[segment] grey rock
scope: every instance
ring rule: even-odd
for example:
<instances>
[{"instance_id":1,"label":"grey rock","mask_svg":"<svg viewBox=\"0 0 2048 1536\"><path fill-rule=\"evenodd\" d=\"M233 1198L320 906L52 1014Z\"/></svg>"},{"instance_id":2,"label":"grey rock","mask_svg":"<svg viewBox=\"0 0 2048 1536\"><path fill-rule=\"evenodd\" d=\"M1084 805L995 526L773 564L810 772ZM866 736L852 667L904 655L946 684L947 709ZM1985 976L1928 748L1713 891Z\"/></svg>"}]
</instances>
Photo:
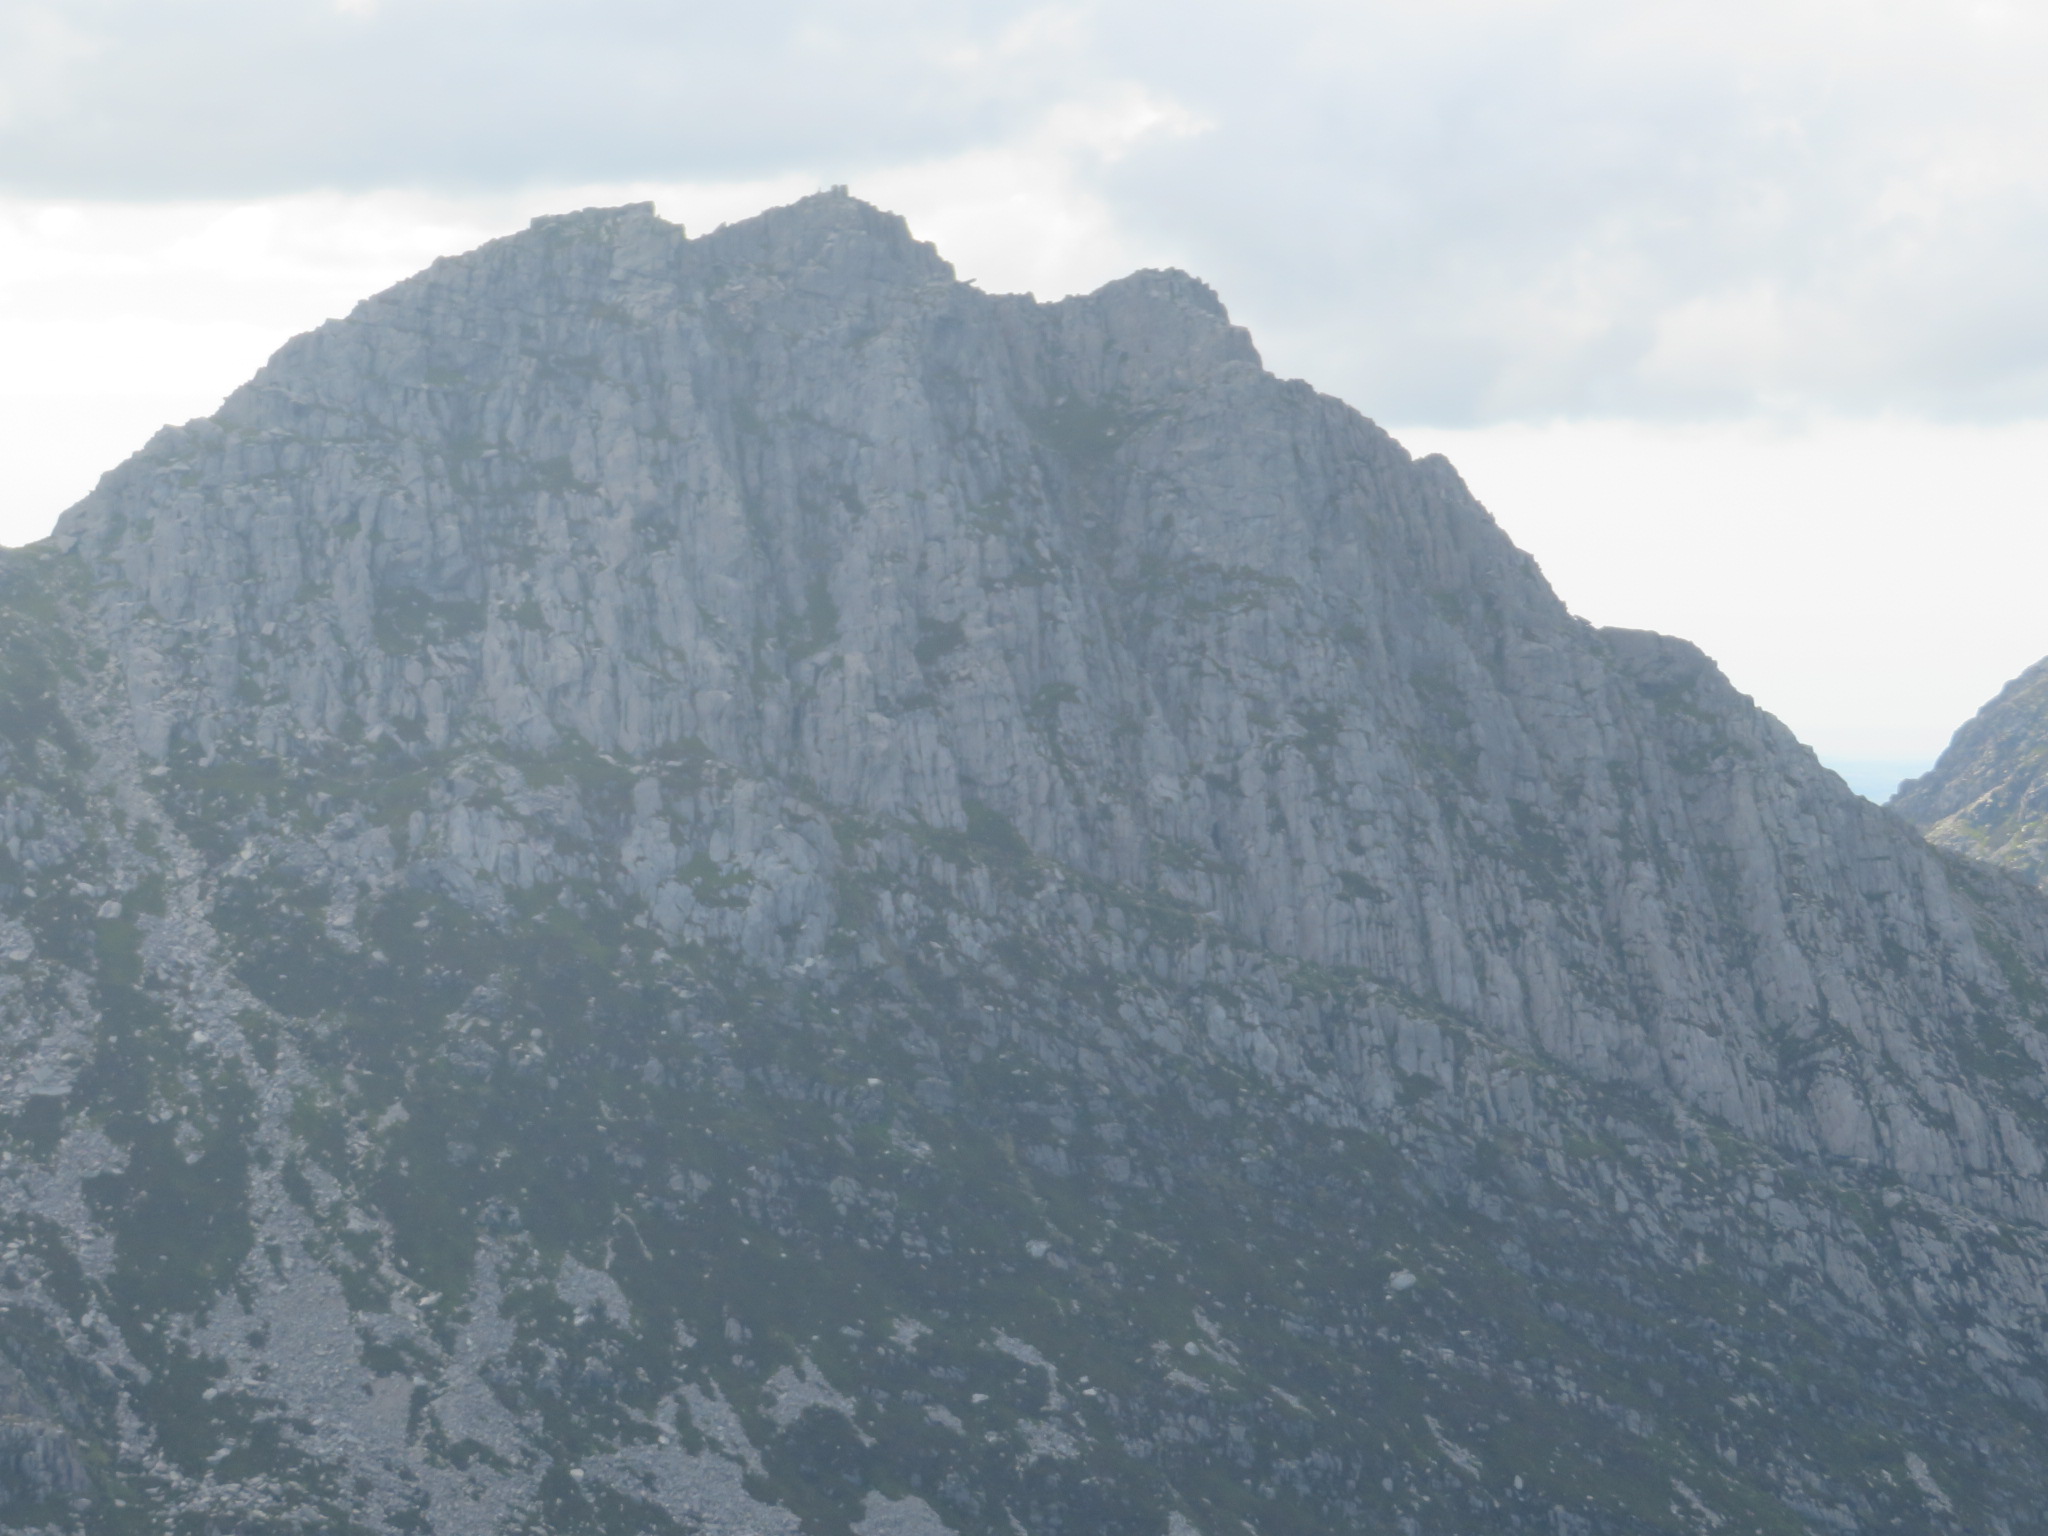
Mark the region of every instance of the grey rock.
<instances>
[{"instance_id":1,"label":"grey rock","mask_svg":"<svg viewBox=\"0 0 2048 1536\"><path fill-rule=\"evenodd\" d=\"M80 1447L65 1419L64 1405L51 1402L10 1363L0 1362L0 1510L52 1505L90 1492L91 1483Z\"/></svg>"},{"instance_id":2,"label":"grey rock","mask_svg":"<svg viewBox=\"0 0 2048 1536\"><path fill-rule=\"evenodd\" d=\"M1810 755L1683 642L1575 622L1439 459L1419 462L1338 402L1269 376L1205 287L1175 273L1145 273L1056 306L977 294L884 214L831 195L692 243L642 206L560 220L428 272L289 347L213 419L165 434L65 519L60 532L124 594L103 606L145 760L238 739L292 762L341 739L548 750L567 739L628 762L704 751L731 780L684 798L641 776L628 861L633 894L674 937L730 941L770 965L815 957L832 920L830 811L972 833L972 812L1037 856L1210 913L1232 937L1313 963L1360 967L1590 1074L1657 1089L1777 1146L1896 1165L1929 1188L2018 1211L2011 1175L2039 1153L1920 1132L1950 1114L1948 1016L1966 988L2005 988L1936 858L1840 793ZM421 812L406 838L454 888L562 874L493 808L453 803ZM1779 1080L1777 1041L1837 1028L1860 1046L1798 1089ZM1866 957L1896 950L1901 974L1867 975Z\"/></svg>"},{"instance_id":3,"label":"grey rock","mask_svg":"<svg viewBox=\"0 0 2048 1536\"><path fill-rule=\"evenodd\" d=\"M1930 842L2009 869L2038 885L2048 870L2048 678L2048 660L2026 669L1958 731L1931 772L1902 784L1889 806L1924 830Z\"/></svg>"},{"instance_id":4,"label":"grey rock","mask_svg":"<svg viewBox=\"0 0 2048 1536\"><path fill-rule=\"evenodd\" d=\"M835 192L692 240L642 206L571 214L434 267L286 347L213 417L163 432L0 574L6 693L0 726L0 1093L31 1129L0 1172L0 1213L58 1235L18 1277L54 1357L89 1381L95 1495L230 1528L531 1529L1220 1530L1255 1496L1280 1528L1637 1531L1765 1516L1787 1529L2026 1530L2040 1504L2048 1306L2048 904L1858 799L1687 643L1574 619L1441 459L1418 460L1346 405L1269 374L1213 293L1185 274L1148 271L1056 305L974 291L892 217Z\"/></svg>"}]
</instances>

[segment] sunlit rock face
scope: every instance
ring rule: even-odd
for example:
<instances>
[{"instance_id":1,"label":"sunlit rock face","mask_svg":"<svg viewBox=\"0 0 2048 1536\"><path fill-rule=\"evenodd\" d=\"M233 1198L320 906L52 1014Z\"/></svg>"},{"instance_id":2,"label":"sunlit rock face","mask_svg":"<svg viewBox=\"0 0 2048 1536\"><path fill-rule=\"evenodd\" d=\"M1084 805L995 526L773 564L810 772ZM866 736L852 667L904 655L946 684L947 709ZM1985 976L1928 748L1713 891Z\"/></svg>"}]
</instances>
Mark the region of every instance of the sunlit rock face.
<instances>
[{"instance_id":1,"label":"sunlit rock face","mask_svg":"<svg viewBox=\"0 0 2048 1536\"><path fill-rule=\"evenodd\" d=\"M2048 663L2043 661L2013 680L1971 720L1961 727L1930 773L1901 785L1890 806L1920 827L1935 844L2002 866L2039 885L2048 870Z\"/></svg>"},{"instance_id":2,"label":"sunlit rock face","mask_svg":"<svg viewBox=\"0 0 2048 1536\"><path fill-rule=\"evenodd\" d=\"M164 432L0 575L0 1005L7 1026L0 1341L20 1371L0 1456L0 1512L55 1529L573 1531L969 1532L2031 1530L2042 1498L2048 906L2020 882L1938 851L1848 790L1687 644L1574 620L1440 459L1418 461L1345 405L1273 376L1199 281L1150 271L1055 305L977 292L892 217L835 192L693 240L643 206L566 215L433 268L287 347L213 418Z\"/></svg>"}]
</instances>

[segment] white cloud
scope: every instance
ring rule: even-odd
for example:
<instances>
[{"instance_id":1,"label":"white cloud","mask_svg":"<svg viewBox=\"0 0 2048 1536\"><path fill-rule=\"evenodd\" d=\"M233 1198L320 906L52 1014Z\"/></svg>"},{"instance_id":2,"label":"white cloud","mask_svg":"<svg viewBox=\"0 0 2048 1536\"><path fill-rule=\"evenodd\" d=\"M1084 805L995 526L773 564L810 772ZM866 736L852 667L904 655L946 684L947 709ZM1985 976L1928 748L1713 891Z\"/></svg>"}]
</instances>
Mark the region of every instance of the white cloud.
<instances>
[{"instance_id":1,"label":"white cloud","mask_svg":"<svg viewBox=\"0 0 2048 1536\"><path fill-rule=\"evenodd\" d=\"M1592 415L1680 418L1745 413L1768 404L1993 418L2048 409L2048 295L2032 274L2047 226L2048 13L1998 14L1921 0L1874 6L1803 0L1716 4L1332 4L1270 0L1255 28L1234 5L1157 33L1146 79L1217 125L1204 139L1139 161L1112 178L1111 200L1130 225L1171 235L1282 357L1380 412L1448 423ZM1135 21L1108 54L1122 64L1140 47Z\"/></svg>"},{"instance_id":2,"label":"white cloud","mask_svg":"<svg viewBox=\"0 0 2048 1536\"><path fill-rule=\"evenodd\" d=\"M1151 144L1197 137L1209 125L1173 102L1133 86L1109 89L1095 100L1062 103L1010 142L906 166L884 168L862 176L853 189L862 196L906 215L921 237L932 240L959 270L992 291L1029 292L1047 299L1087 291L1141 266L1171 264L1178 258L1168 238L1138 239L1121 227L1114 206L1095 183L1096 173Z\"/></svg>"}]
</instances>

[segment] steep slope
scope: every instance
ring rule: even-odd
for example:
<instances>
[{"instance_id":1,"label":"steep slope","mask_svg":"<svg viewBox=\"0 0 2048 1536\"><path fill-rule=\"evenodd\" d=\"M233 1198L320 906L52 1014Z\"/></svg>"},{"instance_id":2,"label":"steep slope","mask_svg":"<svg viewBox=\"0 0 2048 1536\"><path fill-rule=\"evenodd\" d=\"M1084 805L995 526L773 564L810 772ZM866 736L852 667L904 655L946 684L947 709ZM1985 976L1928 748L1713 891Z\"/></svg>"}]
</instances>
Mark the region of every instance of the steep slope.
<instances>
[{"instance_id":1,"label":"steep slope","mask_svg":"<svg viewBox=\"0 0 2048 1536\"><path fill-rule=\"evenodd\" d=\"M213 418L163 433L0 575L6 1157L0 1175L24 1452L0 1477L22 1522L205 1529L1012 1532L2035 1530L2044 1487L2048 905L2014 879L1941 854L1850 792L1682 642L1575 621L1440 460L1416 461L1344 405L1271 375L1199 282L1147 272L1058 305L977 293L890 216L833 193L691 241L641 207L569 215L434 268L286 348Z\"/></svg>"},{"instance_id":2,"label":"steep slope","mask_svg":"<svg viewBox=\"0 0 2048 1536\"><path fill-rule=\"evenodd\" d=\"M2038 884L2048 869L2048 758L2048 660L2026 669L1958 731L1930 773L1901 785L1890 806L1922 829L1933 843L2001 865Z\"/></svg>"}]
</instances>

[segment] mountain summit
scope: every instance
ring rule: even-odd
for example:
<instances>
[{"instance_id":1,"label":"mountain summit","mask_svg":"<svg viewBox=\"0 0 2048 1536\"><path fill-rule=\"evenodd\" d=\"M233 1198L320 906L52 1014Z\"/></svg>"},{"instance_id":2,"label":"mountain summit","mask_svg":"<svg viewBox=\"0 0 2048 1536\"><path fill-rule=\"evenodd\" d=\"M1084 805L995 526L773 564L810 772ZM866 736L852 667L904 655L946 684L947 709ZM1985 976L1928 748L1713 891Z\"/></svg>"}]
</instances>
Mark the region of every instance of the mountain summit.
<instances>
[{"instance_id":1,"label":"mountain summit","mask_svg":"<svg viewBox=\"0 0 2048 1536\"><path fill-rule=\"evenodd\" d=\"M1327 1532L2033 1531L2047 1491L2048 904L2016 880L1937 851L1848 789L1686 643L1575 620L1440 459L1417 460L1346 405L1269 374L1207 286L1153 271L1053 304L975 291L893 217L835 191L692 240L644 206L568 214L429 269L286 347L212 418L163 432L0 574L0 1015L5 1024L0 1515L54 1530L1216 1535Z\"/></svg>"}]
</instances>

